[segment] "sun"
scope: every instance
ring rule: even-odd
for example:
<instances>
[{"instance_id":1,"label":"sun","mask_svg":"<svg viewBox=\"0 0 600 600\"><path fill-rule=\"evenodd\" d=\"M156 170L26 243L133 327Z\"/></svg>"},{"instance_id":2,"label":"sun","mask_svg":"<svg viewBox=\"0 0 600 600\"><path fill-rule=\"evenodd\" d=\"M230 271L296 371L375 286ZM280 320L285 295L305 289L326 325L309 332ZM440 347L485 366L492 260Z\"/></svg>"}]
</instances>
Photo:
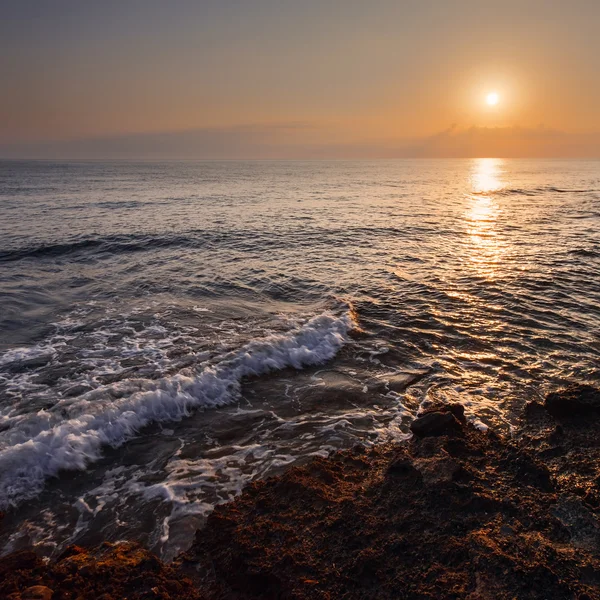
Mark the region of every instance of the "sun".
<instances>
[{"instance_id":1,"label":"sun","mask_svg":"<svg viewBox=\"0 0 600 600\"><path fill-rule=\"evenodd\" d=\"M490 106L494 106L498 104L499 100L499 96L497 92L490 92L486 97L486 103Z\"/></svg>"}]
</instances>

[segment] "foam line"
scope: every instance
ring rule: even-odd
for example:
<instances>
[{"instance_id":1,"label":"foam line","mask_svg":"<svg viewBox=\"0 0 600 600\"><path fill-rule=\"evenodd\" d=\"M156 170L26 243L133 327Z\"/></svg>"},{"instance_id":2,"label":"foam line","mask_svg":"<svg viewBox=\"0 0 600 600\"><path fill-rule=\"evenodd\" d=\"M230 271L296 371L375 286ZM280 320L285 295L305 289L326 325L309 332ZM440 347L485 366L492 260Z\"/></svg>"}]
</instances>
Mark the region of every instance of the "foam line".
<instances>
[{"instance_id":1,"label":"foam line","mask_svg":"<svg viewBox=\"0 0 600 600\"><path fill-rule=\"evenodd\" d=\"M195 409L214 408L235 402L239 397L242 379L251 376L257 376L290 367L300 369L306 366L320 364L332 358L345 342L353 323L350 314L339 316L329 313L324 313L311 319L302 326L283 334L275 334L251 342L192 376L179 374L148 383L149 388L111 402L101 402L97 404L84 396L73 406L69 407L69 418L56 423L47 422L47 428L37 431L28 439L4 447L0 452L0 509L14 506L41 493L47 478L57 476L61 470L84 470L88 464L99 459L104 445L117 447L136 435L139 430L150 423L180 420Z\"/></svg>"}]
</instances>

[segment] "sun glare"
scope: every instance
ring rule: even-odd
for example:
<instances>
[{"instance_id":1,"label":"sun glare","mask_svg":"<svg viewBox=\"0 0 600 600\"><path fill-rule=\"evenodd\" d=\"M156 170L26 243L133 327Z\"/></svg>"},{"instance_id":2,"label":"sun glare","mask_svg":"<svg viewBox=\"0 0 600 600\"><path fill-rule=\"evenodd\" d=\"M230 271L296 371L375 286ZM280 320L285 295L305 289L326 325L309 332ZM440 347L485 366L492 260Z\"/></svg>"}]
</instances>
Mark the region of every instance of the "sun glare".
<instances>
[{"instance_id":1,"label":"sun glare","mask_svg":"<svg viewBox=\"0 0 600 600\"><path fill-rule=\"evenodd\" d=\"M499 97L498 93L494 92L490 92L486 97L486 101L489 106L493 106L497 105L499 101Z\"/></svg>"}]
</instances>

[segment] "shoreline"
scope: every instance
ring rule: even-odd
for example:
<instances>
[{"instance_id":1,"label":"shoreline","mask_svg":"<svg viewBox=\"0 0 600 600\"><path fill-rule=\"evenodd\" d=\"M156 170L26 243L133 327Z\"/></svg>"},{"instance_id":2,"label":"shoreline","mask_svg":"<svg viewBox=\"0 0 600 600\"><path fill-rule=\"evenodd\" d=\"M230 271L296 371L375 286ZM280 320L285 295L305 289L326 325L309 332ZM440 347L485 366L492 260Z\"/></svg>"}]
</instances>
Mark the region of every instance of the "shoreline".
<instances>
[{"instance_id":1,"label":"shoreline","mask_svg":"<svg viewBox=\"0 0 600 600\"><path fill-rule=\"evenodd\" d=\"M12 600L90 598L168 598L199 599L234 598L350 598L587 599L600 598L600 429L600 390L586 386L573 386L547 396L543 405L532 401L524 410L519 428L510 438L466 424L459 404L431 408L412 424L414 436L406 442L368 448L358 447L287 470L283 475L252 483L232 502L217 507L189 549L168 566L137 544L106 544L90 549L71 547L48 564L28 549L0 558L0 595Z\"/></svg>"}]
</instances>

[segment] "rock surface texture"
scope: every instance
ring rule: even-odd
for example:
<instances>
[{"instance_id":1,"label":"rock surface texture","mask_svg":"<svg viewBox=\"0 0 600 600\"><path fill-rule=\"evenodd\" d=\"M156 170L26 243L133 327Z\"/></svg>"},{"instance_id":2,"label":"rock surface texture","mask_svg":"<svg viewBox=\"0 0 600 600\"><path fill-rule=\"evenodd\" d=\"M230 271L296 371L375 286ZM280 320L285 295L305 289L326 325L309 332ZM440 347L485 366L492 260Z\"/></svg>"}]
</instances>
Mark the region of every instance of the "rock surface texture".
<instances>
[{"instance_id":1,"label":"rock surface texture","mask_svg":"<svg viewBox=\"0 0 600 600\"><path fill-rule=\"evenodd\" d=\"M206 596L201 595L196 582L182 574L178 569L165 565L151 553L135 544L123 543L114 545L106 543L90 552L75 546L69 548L57 560L47 564L31 551L21 551L0 559L0 598L8 600L76 600L125 600L157 599L172 600L200 600Z\"/></svg>"},{"instance_id":2,"label":"rock surface texture","mask_svg":"<svg viewBox=\"0 0 600 600\"><path fill-rule=\"evenodd\" d=\"M2 558L0 569L0 597L20 599L32 585L50 589L52 600L67 598L350 599L454 598L477 599L600 599L600 414L592 408L600 398L596 388L573 387L549 396L545 405L530 403L524 412L521 427L510 440L491 432L480 432L466 423L460 407L437 408L420 417L426 421L413 428L414 437L406 444L348 451L288 471L281 476L251 485L235 501L216 509L190 549L169 567L134 545L108 546L89 553L76 549L47 567L31 552Z\"/></svg>"}]
</instances>

